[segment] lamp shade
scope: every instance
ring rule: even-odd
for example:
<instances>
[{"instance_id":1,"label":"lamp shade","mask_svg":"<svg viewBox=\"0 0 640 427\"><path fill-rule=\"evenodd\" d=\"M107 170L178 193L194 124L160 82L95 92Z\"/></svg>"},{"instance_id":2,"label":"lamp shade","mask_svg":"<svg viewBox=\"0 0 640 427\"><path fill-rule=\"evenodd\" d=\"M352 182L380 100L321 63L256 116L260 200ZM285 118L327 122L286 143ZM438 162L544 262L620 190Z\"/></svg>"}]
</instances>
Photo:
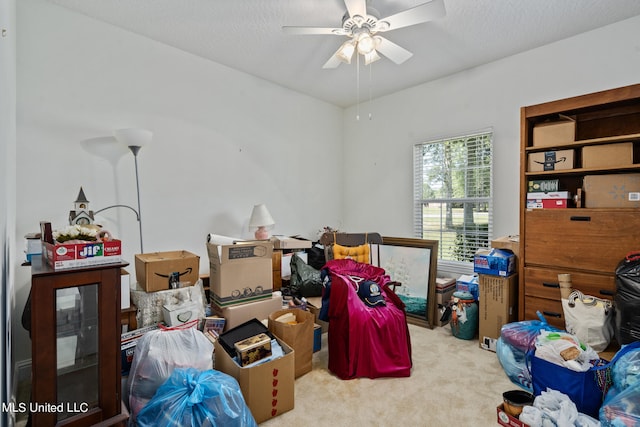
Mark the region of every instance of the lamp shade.
<instances>
[{"instance_id":1,"label":"lamp shade","mask_svg":"<svg viewBox=\"0 0 640 427\"><path fill-rule=\"evenodd\" d=\"M126 147L118 142L114 136L106 136L102 137L96 137L80 141L81 146L88 152L92 154L107 160L112 164L115 165L122 156L128 152Z\"/></svg>"},{"instance_id":2,"label":"lamp shade","mask_svg":"<svg viewBox=\"0 0 640 427\"><path fill-rule=\"evenodd\" d=\"M142 147L150 143L153 136L152 132L148 130L140 128L125 128L123 129L118 129L113 132L116 139L128 147Z\"/></svg>"},{"instance_id":3,"label":"lamp shade","mask_svg":"<svg viewBox=\"0 0 640 427\"><path fill-rule=\"evenodd\" d=\"M249 223L249 228L252 229L262 227L268 228L274 226L275 222L268 210L265 204L259 204L254 206Z\"/></svg>"}]
</instances>

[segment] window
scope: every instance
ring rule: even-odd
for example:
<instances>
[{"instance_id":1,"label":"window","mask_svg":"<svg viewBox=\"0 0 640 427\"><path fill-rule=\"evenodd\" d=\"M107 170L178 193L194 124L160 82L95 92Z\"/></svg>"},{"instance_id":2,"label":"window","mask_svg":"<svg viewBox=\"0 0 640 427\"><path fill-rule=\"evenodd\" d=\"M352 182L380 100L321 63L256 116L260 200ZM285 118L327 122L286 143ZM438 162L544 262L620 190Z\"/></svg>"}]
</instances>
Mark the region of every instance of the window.
<instances>
[{"instance_id":1,"label":"window","mask_svg":"<svg viewBox=\"0 0 640 427\"><path fill-rule=\"evenodd\" d=\"M438 259L445 261L472 262L474 254L479 247L488 247L492 229L492 130L416 144L414 150L414 228L416 237L439 241L438 250Z\"/></svg>"}]
</instances>

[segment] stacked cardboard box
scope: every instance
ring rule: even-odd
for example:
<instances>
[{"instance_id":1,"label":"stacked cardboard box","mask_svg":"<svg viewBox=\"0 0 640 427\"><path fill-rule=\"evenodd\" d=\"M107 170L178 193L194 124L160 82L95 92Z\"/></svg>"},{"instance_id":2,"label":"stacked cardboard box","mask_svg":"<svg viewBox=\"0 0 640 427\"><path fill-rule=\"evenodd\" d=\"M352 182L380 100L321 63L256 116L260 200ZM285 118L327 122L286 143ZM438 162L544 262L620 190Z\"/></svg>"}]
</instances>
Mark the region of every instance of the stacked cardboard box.
<instances>
[{"instance_id":1,"label":"stacked cardboard box","mask_svg":"<svg viewBox=\"0 0 640 427\"><path fill-rule=\"evenodd\" d=\"M518 299L518 278L517 269L519 250L519 236L506 236L494 239L491 243L492 248L501 251L513 260L514 268L508 271L508 275L503 275L501 271L496 274L479 274L479 346L484 349L496 352L496 344L504 325L516 321L518 317L517 309Z\"/></svg>"},{"instance_id":2,"label":"stacked cardboard box","mask_svg":"<svg viewBox=\"0 0 640 427\"><path fill-rule=\"evenodd\" d=\"M270 313L282 308L282 297L273 295L273 243L269 241L246 241L232 244L219 244L208 242L207 246L210 268L210 292L211 308L213 313L226 319L225 331L254 318L261 320L266 319Z\"/></svg>"},{"instance_id":3,"label":"stacked cardboard box","mask_svg":"<svg viewBox=\"0 0 640 427\"><path fill-rule=\"evenodd\" d=\"M199 256L184 250L176 251L147 253L135 255L135 264L137 284L144 291L144 296L137 295L138 300L145 300L154 299L163 301L162 308L158 321L163 321L170 326L177 326L204 317L204 302L195 288L201 289L201 282L199 278ZM179 303L169 303L170 298L155 298L147 294L170 293L179 289L186 289L193 288L194 294L198 294L198 298L191 297L186 299L178 299ZM142 306L138 305L138 309L142 312L146 308L144 303Z\"/></svg>"}]
</instances>

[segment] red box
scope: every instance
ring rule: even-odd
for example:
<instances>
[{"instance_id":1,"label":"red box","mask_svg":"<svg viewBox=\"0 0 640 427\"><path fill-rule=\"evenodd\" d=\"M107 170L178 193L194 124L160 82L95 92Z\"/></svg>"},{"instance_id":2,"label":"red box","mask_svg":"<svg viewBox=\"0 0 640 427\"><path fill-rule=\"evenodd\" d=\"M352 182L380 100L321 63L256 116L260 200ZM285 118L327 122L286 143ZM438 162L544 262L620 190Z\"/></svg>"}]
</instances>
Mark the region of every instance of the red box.
<instances>
[{"instance_id":1,"label":"red box","mask_svg":"<svg viewBox=\"0 0 640 427\"><path fill-rule=\"evenodd\" d=\"M510 415L504 411L504 404L500 404L497 408L497 418L498 424L503 426L510 427L530 427L529 425L522 422L518 419Z\"/></svg>"},{"instance_id":2,"label":"red box","mask_svg":"<svg viewBox=\"0 0 640 427\"><path fill-rule=\"evenodd\" d=\"M71 244L53 244L43 241L43 256L47 262L54 270L58 270L121 262L121 240L110 240L112 241L79 243Z\"/></svg>"},{"instance_id":3,"label":"red box","mask_svg":"<svg viewBox=\"0 0 640 427\"><path fill-rule=\"evenodd\" d=\"M542 204L543 208L547 209L556 208L568 208L567 204L568 200L566 199L542 199Z\"/></svg>"}]
</instances>

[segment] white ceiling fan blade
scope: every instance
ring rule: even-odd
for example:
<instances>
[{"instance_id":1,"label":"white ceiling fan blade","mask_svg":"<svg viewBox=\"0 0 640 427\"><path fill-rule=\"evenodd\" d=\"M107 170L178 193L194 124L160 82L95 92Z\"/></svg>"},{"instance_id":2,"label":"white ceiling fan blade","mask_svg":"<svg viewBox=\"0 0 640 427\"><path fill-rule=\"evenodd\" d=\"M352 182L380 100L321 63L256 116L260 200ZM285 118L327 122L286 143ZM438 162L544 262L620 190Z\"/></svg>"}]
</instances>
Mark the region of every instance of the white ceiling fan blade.
<instances>
[{"instance_id":1,"label":"white ceiling fan blade","mask_svg":"<svg viewBox=\"0 0 640 427\"><path fill-rule=\"evenodd\" d=\"M443 0L433 0L379 20L389 23L388 28L381 31L387 31L418 24L444 17L446 13Z\"/></svg>"},{"instance_id":2,"label":"white ceiling fan blade","mask_svg":"<svg viewBox=\"0 0 640 427\"><path fill-rule=\"evenodd\" d=\"M342 61L335 56L337 55L333 54L329 59L323 66L322 68L325 69L332 69L336 68L340 65Z\"/></svg>"},{"instance_id":3,"label":"white ceiling fan blade","mask_svg":"<svg viewBox=\"0 0 640 427\"><path fill-rule=\"evenodd\" d=\"M334 34L339 35L345 34L342 28L330 28L316 27L294 26L283 26L282 29L285 34L302 35L330 35Z\"/></svg>"},{"instance_id":4,"label":"white ceiling fan blade","mask_svg":"<svg viewBox=\"0 0 640 427\"><path fill-rule=\"evenodd\" d=\"M367 15L366 0L344 0L346 6L350 17L354 17L356 15L363 16L361 17L366 17Z\"/></svg>"},{"instance_id":5,"label":"white ceiling fan blade","mask_svg":"<svg viewBox=\"0 0 640 427\"><path fill-rule=\"evenodd\" d=\"M401 64L410 58L414 54L385 38L377 36L380 40L376 48L377 51L397 64Z\"/></svg>"}]
</instances>

